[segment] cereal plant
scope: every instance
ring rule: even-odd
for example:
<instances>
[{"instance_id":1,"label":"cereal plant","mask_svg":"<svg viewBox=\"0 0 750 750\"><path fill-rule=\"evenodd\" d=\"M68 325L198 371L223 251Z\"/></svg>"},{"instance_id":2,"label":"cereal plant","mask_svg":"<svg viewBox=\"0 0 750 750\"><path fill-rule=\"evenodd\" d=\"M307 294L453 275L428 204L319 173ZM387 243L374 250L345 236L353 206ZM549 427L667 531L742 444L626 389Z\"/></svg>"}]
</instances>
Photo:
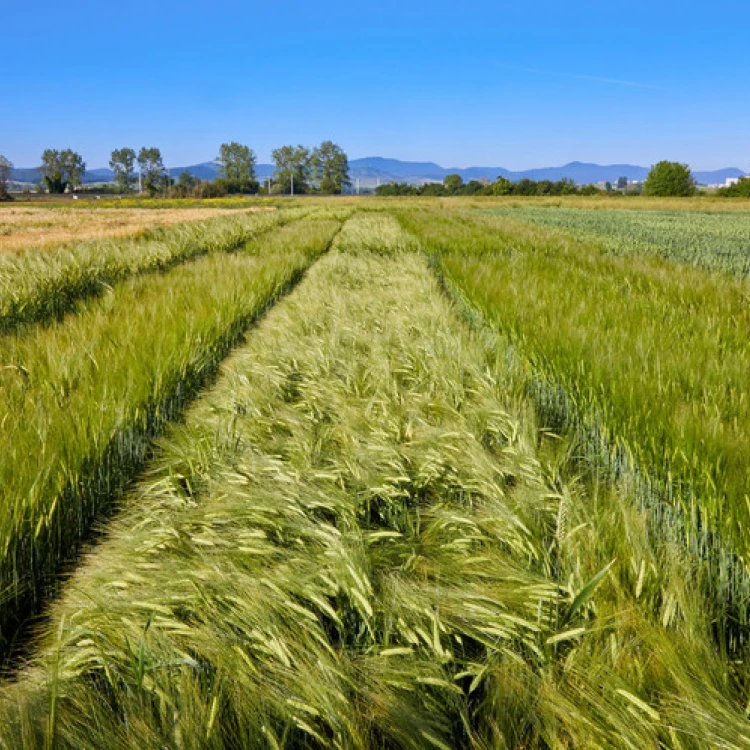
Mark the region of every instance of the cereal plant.
<instances>
[{"instance_id":1,"label":"cereal plant","mask_svg":"<svg viewBox=\"0 0 750 750\"><path fill-rule=\"evenodd\" d=\"M164 274L133 276L101 297L82 304L78 314L55 326L31 330L0 339L0 388L3 398L0 408L0 508L0 630L5 648L14 631L14 625L34 600L46 591L59 563L72 555L76 542L85 537L94 518L107 508L148 454L151 437L196 393L252 321L293 282L316 256L324 251L339 223L309 220L294 223L260 239L233 255L212 254Z\"/></svg>"},{"instance_id":2,"label":"cereal plant","mask_svg":"<svg viewBox=\"0 0 750 750\"><path fill-rule=\"evenodd\" d=\"M71 581L53 612L32 665L0 690L0 743L10 746L235 747L746 747L744 697L726 659L712 647L711 628L683 557L653 543L646 529L646 516L628 494L581 475L575 457L581 446L538 429L531 406L517 389L501 338L466 326L442 293L423 256L406 250L415 244L388 215L354 217L336 241L334 252L315 264L295 291L277 306L222 367L218 381L161 440L148 472L127 497L122 513Z\"/></svg>"},{"instance_id":3,"label":"cereal plant","mask_svg":"<svg viewBox=\"0 0 750 750\"><path fill-rule=\"evenodd\" d=\"M600 243L608 252L619 255L645 254L694 265L710 271L723 271L742 279L750 279L750 213L735 211L731 213L707 212L624 210L591 210L568 208L537 208L526 206L519 208L489 209L486 214L561 230L584 241Z\"/></svg>"}]
</instances>

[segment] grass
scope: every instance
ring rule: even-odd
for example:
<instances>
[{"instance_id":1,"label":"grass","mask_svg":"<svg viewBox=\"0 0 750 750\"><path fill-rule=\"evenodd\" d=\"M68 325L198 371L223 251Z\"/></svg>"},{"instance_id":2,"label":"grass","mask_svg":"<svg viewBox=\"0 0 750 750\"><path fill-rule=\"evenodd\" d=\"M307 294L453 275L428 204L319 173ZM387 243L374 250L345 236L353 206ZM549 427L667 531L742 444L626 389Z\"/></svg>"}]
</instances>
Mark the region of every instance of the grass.
<instances>
[{"instance_id":1,"label":"grass","mask_svg":"<svg viewBox=\"0 0 750 750\"><path fill-rule=\"evenodd\" d=\"M741 282L651 257L611 257L598 246L574 242L566 236L501 219L476 219L411 214L403 219L439 257L438 266L458 295L480 311L482 317L509 337L523 364L527 386L552 424L578 427L589 435L587 452L592 462L605 466L614 477L639 475L644 482L642 505L652 510L652 527L659 538L675 537L705 564L704 591L717 601L717 626L733 649L742 647L747 638L749 584L747 575L750 471L748 467L750 416L747 373L750 369L750 349L744 332L748 326L747 285Z\"/></svg>"},{"instance_id":2,"label":"grass","mask_svg":"<svg viewBox=\"0 0 750 750\"><path fill-rule=\"evenodd\" d=\"M0 406L0 567L0 630L5 648L29 605L46 592L60 563L71 556L77 542L87 535L92 521L119 493L148 454L151 437L182 408L210 376L247 327L289 286L327 245L339 225L336 220L309 220L297 222L261 236L233 255L211 254L162 274L131 277L99 298L81 304L77 314L52 327L32 329L0 339L0 389L4 397Z\"/></svg>"},{"instance_id":3,"label":"grass","mask_svg":"<svg viewBox=\"0 0 750 750\"><path fill-rule=\"evenodd\" d=\"M105 210L69 204L65 207L20 206L16 204L11 204L0 209L0 252L22 253L43 248L53 248L63 244L85 240L98 240L138 235L148 231L192 221L203 221L222 215L245 212L248 208L225 209L198 207L165 210L157 212L134 208L115 208Z\"/></svg>"},{"instance_id":4,"label":"grass","mask_svg":"<svg viewBox=\"0 0 750 750\"><path fill-rule=\"evenodd\" d=\"M658 211L681 212L687 214L695 212L727 213L732 214L750 212L750 200L745 198L725 198L707 195L684 198L665 198L649 196L626 196L610 194L594 196L511 196L401 197L368 197L360 199L368 206L386 207L395 212L413 208L432 209L438 208L452 212L477 209L493 210L498 209L551 208L585 209L606 212L613 210Z\"/></svg>"},{"instance_id":5,"label":"grass","mask_svg":"<svg viewBox=\"0 0 750 750\"><path fill-rule=\"evenodd\" d=\"M0 334L16 329L20 325L60 319L67 313L74 311L77 303L85 298L102 294L112 285L138 273L164 271L175 265L211 252L224 252L234 250L260 233L282 225L293 217L305 216L305 212L256 213L213 219L205 222L187 223L147 234L138 239L89 242L60 248L55 251L41 251L15 256L0 256Z\"/></svg>"},{"instance_id":6,"label":"grass","mask_svg":"<svg viewBox=\"0 0 750 750\"><path fill-rule=\"evenodd\" d=\"M315 264L294 292L276 306L223 367L216 383L163 438L149 470L53 610L33 663L0 691L0 745L10 747L508 747L747 748L747 673L742 659L730 660L714 648L711 617L694 585L695 567L675 544L653 544L648 515L624 486L608 487L581 469L577 457L586 445L552 435L536 425L533 406L516 388L515 362L500 336L462 324L411 238L387 215L357 215L345 225L331 254Z\"/></svg>"},{"instance_id":7,"label":"grass","mask_svg":"<svg viewBox=\"0 0 750 750\"><path fill-rule=\"evenodd\" d=\"M607 252L618 255L655 255L670 260L688 263L712 271L723 271L742 279L750 279L750 213L687 213L683 211L621 210L600 211L566 208L537 208L526 206L522 208L502 209L491 209L489 213L518 221L561 230L574 237L603 245Z\"/></svg>"}]
</instances>

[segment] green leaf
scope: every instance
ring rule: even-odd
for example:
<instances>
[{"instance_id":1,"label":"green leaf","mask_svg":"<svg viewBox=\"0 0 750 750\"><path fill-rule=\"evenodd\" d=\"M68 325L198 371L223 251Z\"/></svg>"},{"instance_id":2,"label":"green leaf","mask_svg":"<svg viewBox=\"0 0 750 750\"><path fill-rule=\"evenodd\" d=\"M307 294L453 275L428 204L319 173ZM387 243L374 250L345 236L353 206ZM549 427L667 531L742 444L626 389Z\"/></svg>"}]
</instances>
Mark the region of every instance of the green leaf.
<instances>
[{"instance_id":1,"label":"green leaf","mask_svg":"<svg viewBox=\"0 0 750 750\"><path fill-rule=\"evenodd\" d=\"M559 626L563 627L572 620L575 615L589 599L601 581L612 566L616 560L613 559L610 563L595 575L587 582L576 596L561 622Z\"/></svg>"}]
</instances>

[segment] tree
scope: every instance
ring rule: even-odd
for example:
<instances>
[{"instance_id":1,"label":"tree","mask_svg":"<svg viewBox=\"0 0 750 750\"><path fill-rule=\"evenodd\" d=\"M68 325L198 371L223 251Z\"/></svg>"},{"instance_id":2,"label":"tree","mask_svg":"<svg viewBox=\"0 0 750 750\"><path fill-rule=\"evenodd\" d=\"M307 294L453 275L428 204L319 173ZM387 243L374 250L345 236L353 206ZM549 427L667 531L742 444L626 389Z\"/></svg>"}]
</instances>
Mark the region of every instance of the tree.
<instances>
[{"instance_id":1,"label":"tree","mask_svg":"<svg viewBox=\"0 0 750 750\"><path fill-rule=\"evenodd\" d=\"M275 165L274 178L276 192L286 193L291 192L293 179L294 191L300 193L308 192L312 175L311 152L301 145L295 146L287 145L273 151L272 156Z\"/></svg>"},{"instance_id":2,"label":"tree","mask_svg":"<svg viewBox=\"0 0 750 750\"><path fill-rule=\"evenodd\" d=\"M595 196L601 193L600 189L594 184L587 184L582 187L581 191L581 195L586 196Z\"/></svg>"},{"instance_id":3,"label":"tree","mask_svg":"<svg viewBox=\"0 0 750 750\"><path fill-rule=\"evenodd\" d=\"M689 196L694 194L695 186L692 174L688 165L669 161L662 161L652 166L644 185L643 194L654 196Z\"/></svg>"},{"instance_id":4,"label":"tree","mask_svg":"<svg viewBox=\"0 0 750 750\"><path fill-rule=\"evenodd\" d=\"M746 177L741 177L737 182L729 186L725 187L719 189L716 194L723 197L750 197L750 178Z\"/></svg>"},{"instance_id":5,"label":"tree","mask_svg":"<svg viewBox=\"0 0 750 750\"><path fill-rule=\"evenodd\" d=\"M186 198L193 194L195 190L200 184L201 180L190 173L190 172L185 171L180 173L179 178L172 192L172 196L179 198Z\"/></svg>"},{"instance_id":6,"label":"tree","mask_svg":"<svg viewBox=\"0 0 750 750\"><path fill-rule=\"evenodd\" d=\"M167 177L161 154L159 149L154 147L150 148L141 147L137 158L141 179L142 187L152 196L159 190L164 188L167 181Z\"/></svg>"},{"instance_id":7,"label":"tree","mask_svg":"<svg viewBox=\"0 0 750 750\"><path fill-rule=\"evenodd\" d=\"M628 184L628 178L624 176L622 176L617 179L616 186L618 190L623 190L627 188Z\"/></svg>"},{"instance_id":8,"label":"tree","mask_svg":"<svg viewBox=\"0 0 750 750\"><path fill-rule=\"evenodd\" d=\"M463 186L463 180L460 175L456 174L450 174L445 176L443 183L447 192L451 194L456 194Z\"/></svg>"},{"instance_id":9,"label":"tree","mask_svg":"<svg viewBox=\"0 0 750 750\"><path fill-rule=\"evenodd\" d=\"M180 173L177 185L185 188L189 190L193 189L201 183L201 180L187 171L184 171Z\"/></svg>"},{"instance_id":10,"label":"tree","mask_svg":"<svg viewBox=\"0 0 750 750\"><path fill-rule=\"evenodd\" d=\"M311 164L315 181L317 182L319 191L326 194L341 194L344 188L351 184L347 154L336 144L329 140L323 142L312 151L311 158Z\"/></svg>"},{"instance_id":11,"label":"tree","mask_svg":"<svg viewBox=\"0 0 750 750\"><path fill-rule=\"evenodd\" d=\"M471 180L465 184L461 190L461 194L466 195L477 195L485 193L485 184L478 180ZM488 192L491 194L491 191Z\"/></svg>"},{"instance_id":12,"label":"tree","mask_svg":"<svg viewBox=\"0 0 750 750\"><path fill-rule=\"evenodd\" d=\"M442 196L446 194L446 188L444 184L437 182L427 182L421 187L420 194L424 196Z\"/></svg>"},{"instance_id":13,"label":"tree","mask_svg":"<svg viewBox=\"0 0 750 750\"><path fill-rule=\"evenodd\" d=\"M81 184L86 167L81 156L70 149L61 150L47 149L42 154L39 170L42 175L44 183L50 193L63 194L68 186L74 187Z\"/></svg>"},{"instance_id":14,"label":"tree","mask_svg":"<svg viewBox=\"0 0 750 750\"><path fill-rule=\"evenodd\" d=\"M219 155L214 161L219 171L219 176L224 182L229 192L234 193L255 193L258 189L258 184L255 178L255 167L257 163L257 158L255 152L247 146L234 142L221 144Z\"/></svg>"},{"instance_id":15,"label":"tree","mask_svg":"<svg viewBox=\"0 0 750 750\"><path fill-rule=\"evenodd\" d=\"M532 196L537 194L537 183L528 178L523 178L514 185L513 192L516 195Z\"/></svg>"},{"instance_id":16,"label":"tree","mask_svg":"<svg viewBox=\"0 0 750 750\"><path fill-rule=\"evenodd\" d=\"M570 178L565 178L565 177L554 183L553 194L558 195L572 195L578 193L578 189L574 181Z\"/></svg>"},{"instance_id":17,"label":"tree","mask_svg":"<svg viewBox=\"0 0 750 750\"><path fill-rule=\"evenodd\" d=\"M541 180L536 183L536 194L540 196L549 195L553 193L554 183L550 180Z\"/></svg>"},{"instance_id":18,"label":"tree","mask_svg":"<svg viewBox=\"0 0 750 750\"><path fill-rule=\"evenodd\" d=\"M497 196L510 195L513 191L513 183L505 177L501 176L496 179L496 180L491 186L492 193Z\"/></svg>"},{"instance_id":19,"label":"tree","mask_svg":"<svg viewBox=\"0 0 750 750\"><path fill-rule=\"evenodd\" d=\"M109 164L114 173L115 180L121 193L125 193L130 192L134 185L136 180L134 168L136 157L135 150L127 148L116 149L111 152L111 158Z\"/></svg>"},{"instance_id":20,"label":"tree","mask_svg":"<svg viewBox=\"0 0 750 750\"><path fill-rule=\"evenodd\" d=\"M0 154L0 200L8 198L8 192L7 188L13 168L12 162L4 156Z\"/></svg>"},{"instance_id":21,"label":"tree","mask_svg":"<svg viewBox=\"0 0 750 750\"><path fill-rule=\"evenodd\" d=\"M379 196L405 196L418 194L416 187L405 182L401 183L393 182L379 185L375 190L375 194Z\"/></svg>"}]
</instances>

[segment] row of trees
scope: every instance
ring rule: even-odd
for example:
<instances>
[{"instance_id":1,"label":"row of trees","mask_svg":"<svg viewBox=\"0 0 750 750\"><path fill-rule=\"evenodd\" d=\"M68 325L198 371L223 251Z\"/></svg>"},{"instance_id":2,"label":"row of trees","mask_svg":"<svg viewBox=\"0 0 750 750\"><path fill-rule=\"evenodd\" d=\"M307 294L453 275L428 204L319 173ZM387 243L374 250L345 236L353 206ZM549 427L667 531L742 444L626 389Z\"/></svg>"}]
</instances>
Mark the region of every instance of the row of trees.
<instances>
[{"instance_id":1,"label":"row of trees","mask_svg":"<svg viewBox=\"0 0 750 750\"><path fill-rule=\"evenodd\" d=\"M112 151L109 165L114 174L114 180L120 192L126 193L132 191L139 182L142 189L152 194L169 187L171 183L164 165L160 150L155 147L144 147L137 153L131 148L125 147ZM138 175L136 175L135 166L137 162L138 168Z\"/></svg>"},{"instance_id":2,"label":"row of trees","mask_svg":"<svg viewBox=\"0 0 750 750\"><path fill-rule=\"evenodd\" d=\"M215 161L218 172L218 178L209 184L186 172L182 173L177 184L170 177L159 148L143 147L137 152L126 146L112 151L109 166L113 173L116 189L122 193L129 193L139 189L153 195L174 189L175 195L195 195L202 197L232 193L258 193L260 188L256 175L257 157L251 148L238 142L222 143ZM348 157L341 147L329 140L312 149L301 146L284 146L273 151L274 173L270 186L264 186L265 191L276 193L310 193L339 194L350 184ZM59 194L82 185L87 168L82 156L70 149L46 149L42 155L39 170L44 188L49 192ZM9 160L0 155L0 197L7 196L7 187L13 167Z\"/></svg>"},{"instance_id":3,"label":"row of trees","mask_svg":"<svg viewBox=\"0 0 750 750\"><path fill-rule=\"evenodd\" d=\"M109 165L113 172L116 188L123 193L132 192L140 182L140 187L151 195L173 189L176 196L212 197L232 193L258 193L260 188L256 176L257 157L251 147L235 142L221 144L216 161L219 177L210 184L184 171L176 185L170 178L159 149L142 147L138 153L128 147L112 150ZM311 150L303 146L284 146L271 152L275 167L272 183L264 189L273 193L310 193L338 194L351 184L347 154L333 141L325 141ZM380 184L375 193L382 196L419 195L447 196L462 195L502 195L536 196L589 195L601 193L595 185L578 186L569 179L556 181L523 179L515 183L502 176L493 182L473 180L465 183L458 174L450 174L440 183L428 183L419 187L405 183ZM61 193L81 185L87 167L81 155L71 150L45 149L39 169L45 187L51 193ZM695 182L688 165L676 162L662 161L652 167L642 188L642 194L656 196L689 196L696 192ZM14 164L0 154L0 200L9 198L7 188ZM717 192L721 195L750 197L750 178ZM615 184L620 191L628 188L627 179L621 176ZM605 189L609 193L614 187L606 182ZM629 192L641 192L630 188Z\"/></svg>"},{"instance_id":4,"label":"row of trees","mask_svg":"<svg viewBox=\"0 0 750 750\"><path fill-rule=\"evenodd\" d=\"M312 149L299 145L287 145L272 151L272 157L275 167L272 181L262 189L272 193L305 193L340 194L350 184L348 157L341 147L329 140ZM219 155L215 161L220 177L213 182L211 188L183 172L177 186L180 191L198 195L230 193L255 193L261 191L256 175L257 158L253 150L242 144L233 142L221 145Z\"/></svg>"},{"instance_id":5,"label":"row of trees","mask_svg":"<svg viewBox=\"0 0 750 750\"><path fill-rule=\"evenodd\" d=\"M555 182L548 180L536 181L526 178L514 183L503 176L492 182L474 180L464 183L459 174L447 175L442 183L426 183L420 187L406 183L391 183L378 186L375 191L378 196L401 196L410 195L433 196L510 196L534 196L591 195L602 192L595 185L578 186L571 180L565 178Z\"/></svg>"},{"instance_id":6,"label":"row of trees","mask_svg":"<svg viewBox=\"0 0 750 750\"><path fill-rule=\"evenodd\" d=\"M272 152L275 169L270 192L283 193L291 192L300 193L316 192L328 194L339 194L350 185L348 157L341 147L331 141L325 141L311 150L303 146L284 146ZM192 175L181 176L177 193L211 192L216 194L239 193L257 193L260 187L256 177L257 156L248 146L235 142L221 144L215 163L219 174L210 190ZM138 152L128 147L112 150L109 163L118 190L123 193L133 192L137 186L152 195L171 189L174 183L170 178L159 149L142 147ZM48 149L43 152L39 169L45 187L51 193L64 193L68 187L72 189L81 185L87 167L81 156L70 149L61 150ZM6 170L9 176L12 165Z\"/></svg>"},{"instance_id":7,"label":"row of trees","mask_svg":"<svg viewBox=\"0 0 750 750\"><path fill-rule=\"evenodd\" d=\"M427 183L421 186L417 186L406 183L391 183L378 186L375 191L378 196L390 196L418 195L427 196L489 195L500 196L540 196L593 195L613 191L613 184L606 182L603 191L596 185L577 186L572 180L564 178L558 181L544 180L536 181L526 178L513 182L504 177L499 177L493 182L473 180L464 183L459 174L446 175L442 183ZM694 194L696 190L695 182L688 166L676 162L662 161L652 167L646 180L642 186L629 187L627 177L620 177L616 183L617 189L628 193L658 196L689 196Z\"/></svg>"},{"instance_id":8,"label":"row of trees","mask_svg":"<svg viewBox=\"0 0 750 750\"><path fill-rule=\"evenodd\" d=\"M273 192L284 193L291 192L306 193L312 190L326 194L340 194L350 184L348 157L340 147L331 141L324 141L317 147L311 150L301 145L293 146L284 146L271 152L275 167L272 188Z\"/></svg>"}]
</instances>

